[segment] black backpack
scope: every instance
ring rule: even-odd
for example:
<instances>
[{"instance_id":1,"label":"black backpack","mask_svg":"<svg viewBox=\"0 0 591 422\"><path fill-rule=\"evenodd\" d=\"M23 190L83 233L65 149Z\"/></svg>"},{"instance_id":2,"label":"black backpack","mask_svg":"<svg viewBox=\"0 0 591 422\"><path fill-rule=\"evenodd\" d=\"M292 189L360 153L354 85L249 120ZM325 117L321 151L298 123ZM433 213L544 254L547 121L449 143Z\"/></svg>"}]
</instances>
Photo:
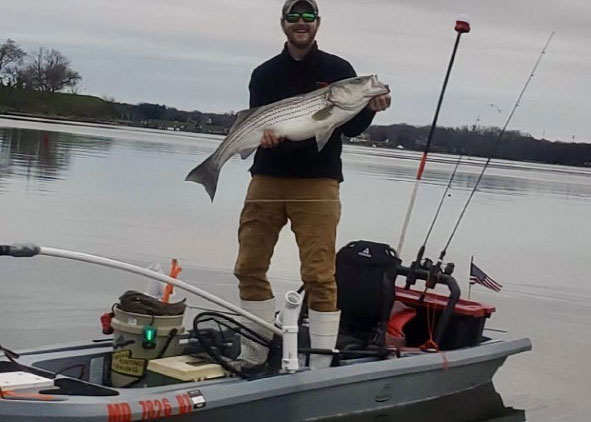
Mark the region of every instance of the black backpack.
<instances>
[{"instance_id":1,"label":"black backpack","mask_svg":"<svg viewBox=\"0 0 591 422\"><path fill-rule=\"evenodd\" d=\"M395 250L388 245L367 241L355 241L346 245L337 253L336 262L336 274L338 301L338 306L341 312L340 334L360 340L363 346L383 346L385 342L385 334L390 313L394 303L395 295L394 283L400 261Z\"/></svg>"}]
</instances>

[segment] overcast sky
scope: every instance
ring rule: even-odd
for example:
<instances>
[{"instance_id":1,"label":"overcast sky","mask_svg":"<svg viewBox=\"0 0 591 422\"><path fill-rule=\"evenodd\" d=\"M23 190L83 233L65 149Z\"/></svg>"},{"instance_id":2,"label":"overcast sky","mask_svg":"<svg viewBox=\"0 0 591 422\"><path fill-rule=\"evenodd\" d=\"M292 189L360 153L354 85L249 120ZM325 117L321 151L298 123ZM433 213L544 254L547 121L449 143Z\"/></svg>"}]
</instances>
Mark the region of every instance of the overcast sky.
<instances>
[{"instance_id":1,"label":"overcast sky","mask_svg":"<svg viewBox=\"0 0 591 422\"><path fill-rule=\"evenodd\" d=\"M510 126L538 137L568 141L591 141L591 0L318 0L323 21L317 38L321 49L340 55L351 62L359 74L375 73L392 88L393 106L374 120L379 124L402 123L426 125L431 122L455 38L453 24L458 14L465 13L471 17L472 32L462 38L439 121L442 126L472 125L482 110L481 124L502 126L551 31L556 34ZM222 112L246 108L248 103L247 85L252 69L281 50L284 38L278 23L282 0L0 0L0 39L12 38L28 52L41 46L60 50L82 76L81 93L112 97L121 102L152 102L187 110ZM498 104L502 113L485 106L491 103Z\"/></svg>"}]
</instances>

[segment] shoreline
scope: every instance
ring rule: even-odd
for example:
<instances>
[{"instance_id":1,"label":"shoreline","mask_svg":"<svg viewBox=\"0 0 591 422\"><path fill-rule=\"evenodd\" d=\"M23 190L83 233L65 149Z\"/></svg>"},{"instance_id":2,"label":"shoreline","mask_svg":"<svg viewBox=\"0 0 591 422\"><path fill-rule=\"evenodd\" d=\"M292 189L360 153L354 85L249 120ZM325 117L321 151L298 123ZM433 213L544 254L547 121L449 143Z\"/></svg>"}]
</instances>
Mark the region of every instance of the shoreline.
<instances>
[{"instance_id":1,"label":"shoreline","mask_svg":"<svg viewBox=\"0 0 591 422\"><path fill-rule=\"evenodd\" d=\"M20 113L0 113L0 119L10 120L22 122L40 123L80 127L114 130L125 130L141 132L154 135L163 134L184 137L199 136L219 142L226 135L182 130L173 131L162 129L121 124L114 124L102 121L76 120ZM400 149L382 146L374 146L368 143L343 142L344 152L360 152L366 155L379 155L385 158L396 158L417 161L421 158L421 151L406 149ZM523 164L546 166L552 166L554 171L565 173L591 176L590 167L520 160L515 160L496 158L492 160L491 167L512 169L521 168ZM429 163L454 164L460 155L446 152L435 152L430 154ZM487 157L465 155L462 159L462 165L472 167L482 165ZM536 170L535 167L528 167L529 170Z\"/></svg>"},{"instance_id":2,"label":"shoreline","mask_svg":"<svg viewBox=\"0 0 591 422\"><path fill-rule=\"evenodd\" d=\"M52 123L76 126L90 125L95 126L101 126L107 128L114 128L129 127L141 129L160 130L168 132L177 132L194 133L219 135L216 133L201 132L185 130L176 130L172 131L164 129L153 128L142 125L137 125L129 121L111 121L100 119L80 119L75 116L67 117L54 115L8 112L0 112L0 118L23 121L42 121L46 123Z\"/></svg>"}]
</instances>

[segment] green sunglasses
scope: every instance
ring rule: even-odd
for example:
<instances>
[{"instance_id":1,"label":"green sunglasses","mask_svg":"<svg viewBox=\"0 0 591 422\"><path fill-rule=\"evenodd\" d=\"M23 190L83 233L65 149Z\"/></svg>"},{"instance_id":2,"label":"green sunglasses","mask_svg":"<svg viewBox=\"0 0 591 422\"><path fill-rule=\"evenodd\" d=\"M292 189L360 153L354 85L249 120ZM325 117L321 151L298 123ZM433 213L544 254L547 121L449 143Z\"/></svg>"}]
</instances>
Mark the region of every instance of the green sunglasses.
<instances>
[{"instance_id":1,"label":"green sunglasses","mask_svg":"<svg viewBox=\"0 0 591 422\"><path fill-rule=\"evenodd\" d=\"M293 12L285 15L284 19L289 23L296 23L302 18L304 22L310 23L315 21L316 20L318 16L313 12Z\"/></svg>"}]
</instances>

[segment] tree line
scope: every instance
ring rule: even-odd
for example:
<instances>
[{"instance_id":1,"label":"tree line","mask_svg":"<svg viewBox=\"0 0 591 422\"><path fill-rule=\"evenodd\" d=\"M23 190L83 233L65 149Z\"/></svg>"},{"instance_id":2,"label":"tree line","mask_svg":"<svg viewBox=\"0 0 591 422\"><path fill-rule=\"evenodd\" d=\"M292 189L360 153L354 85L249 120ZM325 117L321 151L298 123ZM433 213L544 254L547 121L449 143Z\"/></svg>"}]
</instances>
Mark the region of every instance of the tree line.
<instances>
[{"instance_id":1,"label":"tree line","mask_svg":"<svg viewBox=\"0 0 591 422\"><path fill-rule=\"evenodd\" d=\"M515 130L506 132L501 136L501 129L497 127L463 126L465 127L449 128L438 127L435 131L433 139L432 150L436 152L474 156L513 160L577 166L591 166L591 143L575 143L537 139L530 134ZM422 151L425 147L430 126L415 126L403 124L394 124L385 126L371 126L368 130L368 142L388 147Z\"/></svg>"},{"instance_id":2,"label":"tree line","mask_svg":"<svg viewBox=\"0 0 591 422\"><path fill-rule=\"evenodd\" d=\"M73 92L82 78L79 73L73 69L69 60L57 50L40 47L34 51L27 54L13 39L8 39L0 45L0 86L12 88L33 90L42 92L55 93L68 88Z\"/></svg>"}]
</instances>

